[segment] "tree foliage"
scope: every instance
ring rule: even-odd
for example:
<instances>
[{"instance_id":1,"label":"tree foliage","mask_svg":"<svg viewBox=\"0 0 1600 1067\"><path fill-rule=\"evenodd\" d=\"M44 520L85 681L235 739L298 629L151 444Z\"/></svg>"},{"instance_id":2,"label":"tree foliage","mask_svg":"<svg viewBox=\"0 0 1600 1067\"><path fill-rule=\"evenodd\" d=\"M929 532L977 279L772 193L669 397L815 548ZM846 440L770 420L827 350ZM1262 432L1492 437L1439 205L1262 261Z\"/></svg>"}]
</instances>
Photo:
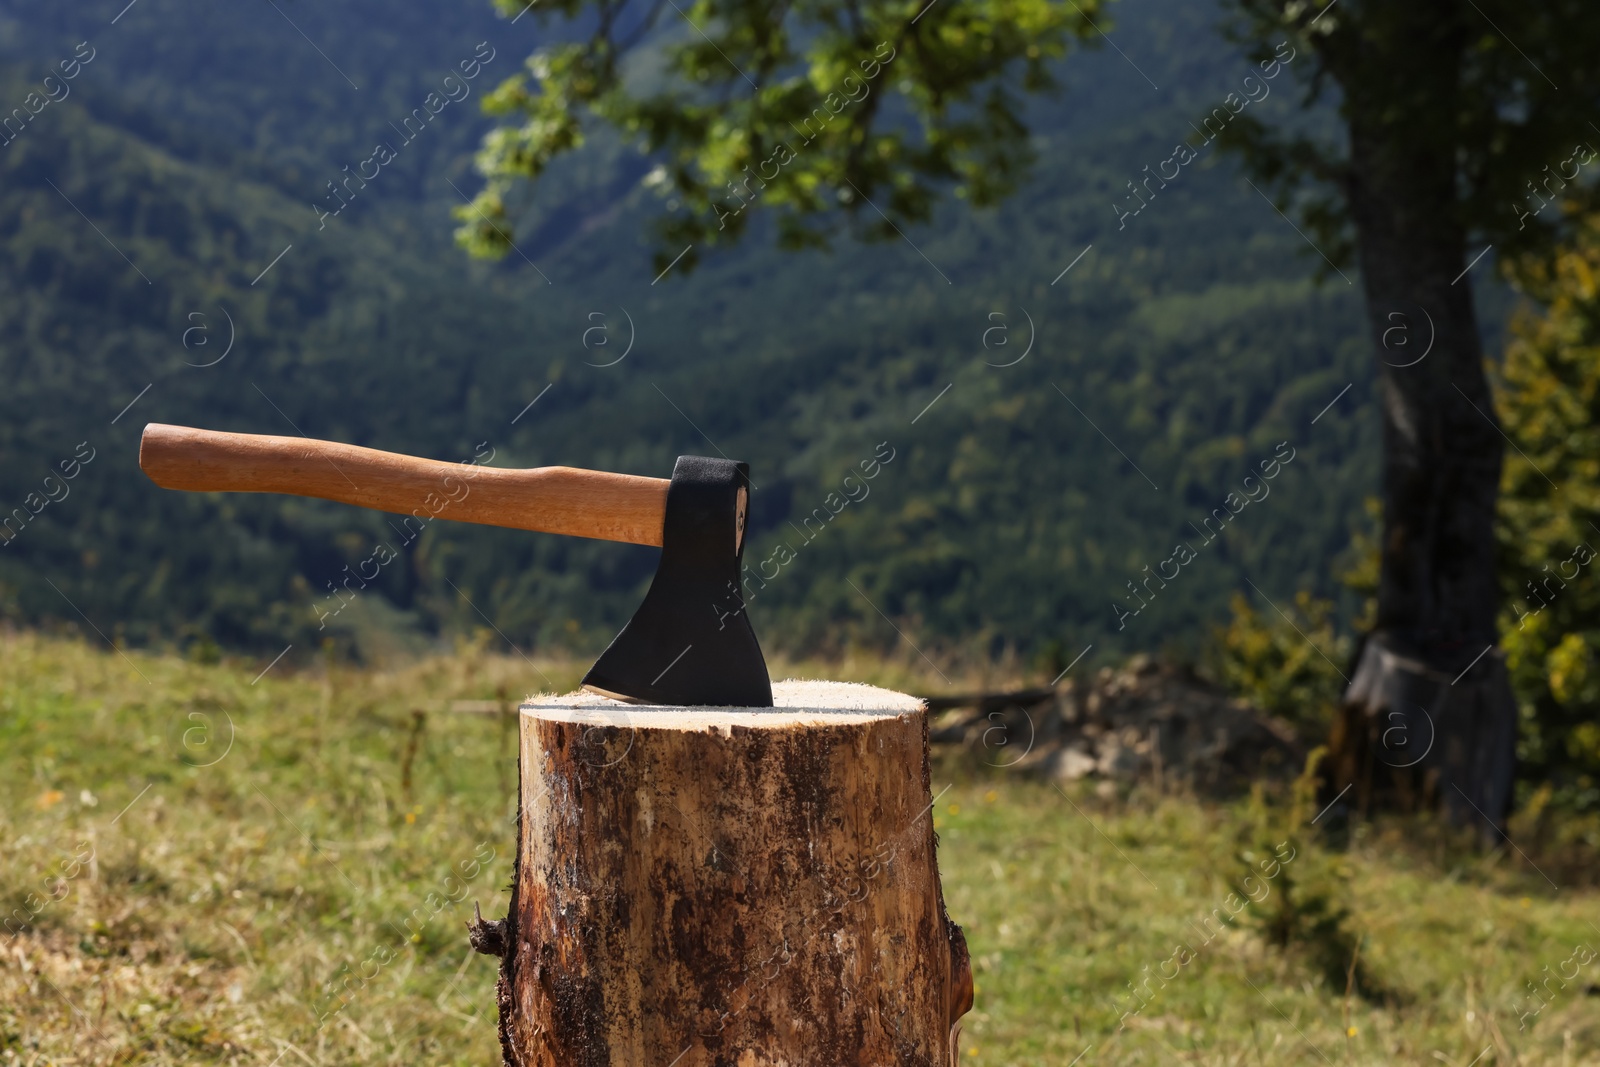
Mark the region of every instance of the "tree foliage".
<instances>
[{"instance_id":1,"label":"tree foliage","mask_svg":"<svg viewBox=\"0 0 1600 1067\"><path fill-rule=\"evenodd\" d=\"M1521 753L1527 777L1551 780L1569 799L1587 805L1600 804L1600 726L1594 711L1600 704L1600 593L1600 533L1594 518L1600 515L1600 220L1590 217L1582 223L1575 241L1549 260L1524 263L1519 274L1524 290L1546 307L1542 313L1526 312L1517 320L1501 373L1497 399L1505 429L1516 446L1504 469L1498 536L1504 594L1503 645L1522 711Z\"/></svg>"},{"instance_id":2,"label":"tree foliage","mask_svg":"<svg viewBox=\"0 0 1600 1067\"><path fill-rule=\"evenodd\" d=\"M1320 248L1341 266L1352 262L1355 245L1349 204L1367 179L1351 162L1351 135L1400 145L1407 155L1454 163L1454 195L1438 204L1442 217L1461 232L1489 242L1504 256L1546 248L1562 234L1562 212L1549 208L1555 200L1593 195L1593 163L1600 160L1584 143L1600 147L1600 131L1592 124L1600 94L1600 69L1592 60L1600 35L1600 7L1582 0L1530 4L1517 0L1440 0L1401 4L1372 0L1345 0L1336 4L1309 0L1228 0L1234 14L1228 33L1260 59L1272 54L1268 41L1287 34L1314 58L1299 66L1307 108L1331 102L1341 121L1338 125L1308 123L1272 128L1247 112L1228 126L1223 143L1241 154L1254 176L1276 189L1282 202L1293 202Z\"/></svg>"},{"instance_id":3,"label":"tree foliage","mask_svg":"<svg viewBox=\"0 0 1600 1067\"><path fill-rule=\"evenodd\" d=\"M477 255L504 256L513 242L512 191L519 178L536 182L557 158L582 146L594 127L608 124L635 141L657 164L646 179L666 199L657 267L664 267L687 242L684 266L692 266L700 248L739 238L758 206L774 215L780 245L793 248L825 243L845 214L858 220L863 237L890 238L898 225L928 220L942 188L981 206L1012 191L1031 158L1020 95L1055 88L1050 66L1074 40L1091 34L1101 0L1062 4L1046 0L814 0L774 3L761 0L620 0L559 0L532 8L540 19L560 18L590 27L576 39L545 46L485 101L486 110L511 120L487 137L477 163L489 181L472 204L457 209L459 241ZM521 0L495 0L508 15L526 7Z\"/></svg>"}]
</instances>

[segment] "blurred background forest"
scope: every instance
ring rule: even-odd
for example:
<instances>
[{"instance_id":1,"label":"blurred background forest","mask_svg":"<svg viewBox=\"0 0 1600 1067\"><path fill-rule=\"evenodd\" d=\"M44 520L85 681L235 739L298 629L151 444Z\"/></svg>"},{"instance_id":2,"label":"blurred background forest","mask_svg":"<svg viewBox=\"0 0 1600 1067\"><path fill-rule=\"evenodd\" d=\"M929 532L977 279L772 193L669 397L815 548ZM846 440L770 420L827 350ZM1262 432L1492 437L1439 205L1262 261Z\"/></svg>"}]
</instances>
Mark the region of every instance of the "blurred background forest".
<instances>
[{"instance_id":1,"label":"blurred background forest","mask_svg":"<svg viewBox=\"0 0 1600 1067\"><path fill-rule=\"evenodd\" d=\"M452 248L450 210L479 187L470 156L488 125L475 106L541 40L531 17L513 25L482 4L284 4L202 9L168 0L143 0L116 24L85 29L78 11L44 3L8 3L0 29L9 97L19 98L87 35L96 55L63 103L50 105L1 156L4 205L0 502L11 510L84 441L96 457L0 554L0 611L20 624L82 626L76 607L109 635L137 645L311 655L326 640L359 657L491 623L521 648L597 650L626 618L654 569L652 551L437 523L322 630L317 608L390 530L383 517L320 502L261 497L197 498L157 490L135 468L138 433L147 420L323 438L464 461L486 443L497 466L564 464L664 475L677 454L726 452L756 471L751 561L766 559L856 464L886 440L897 458L751 605L766 642L795 653L898 640L849 579L923 645L985 657L1009 648L1053 675L1090 642L1097 657L1168 648L1193 658L1246 578L1279 603L1301 589L1335 599L1346 623L1361 608L1329 565L1369 523L1362 501L1377 490L1371 359L1355 290L1337 276L1318 288L1306 243L1227 160L1208 150L1142 214L1120 227L1115 203L1248 69L1205 6L1159 3L1118 38L1159 91L1109 48L1074 58L1062 99L1035 106L1037 165L1022 193L995 211L954 205L906 242L789 255L757 240L655 283L644 160L604 135L548 175L515 254L491 268ZM1296 457L1256 505L1122 632L1114 604L1229 494L1282 441ZM495 52L464 103L450 106L409 144L391 128L484 40ZM399 156L338 216L319 221L313 207L383 139ZM1497 292L1489 328L1497 337L1510 300Z\"/></svg>"}]
</instances>

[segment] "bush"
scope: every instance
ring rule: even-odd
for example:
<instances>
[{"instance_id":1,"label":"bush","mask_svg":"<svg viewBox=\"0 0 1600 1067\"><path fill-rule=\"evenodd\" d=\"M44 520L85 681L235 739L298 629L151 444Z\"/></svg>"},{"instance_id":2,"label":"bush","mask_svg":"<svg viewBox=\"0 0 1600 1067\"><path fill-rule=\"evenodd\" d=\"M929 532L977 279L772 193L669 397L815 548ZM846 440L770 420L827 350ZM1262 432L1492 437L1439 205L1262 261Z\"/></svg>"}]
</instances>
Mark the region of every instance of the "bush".
<instances>
[{"instance_id":1,"label":"bush","mask_svg":"<svg viewBox=\"0 0 1600 1067\"><path fill-rule=\"evenodd\" d=\"M1245 596L1236 592L1231 601L1232 620L1215 634L1213 658L1219 679L1229 690L1292 725L1304 737L1324 736L1330 725L1345 682L1339 664L1350 659L1350 639L1336 632L1333 603L1302 591L1297 593L1291 611L1283 615L1271 607L1258 613Z\"/></svg>"}]
</instances>

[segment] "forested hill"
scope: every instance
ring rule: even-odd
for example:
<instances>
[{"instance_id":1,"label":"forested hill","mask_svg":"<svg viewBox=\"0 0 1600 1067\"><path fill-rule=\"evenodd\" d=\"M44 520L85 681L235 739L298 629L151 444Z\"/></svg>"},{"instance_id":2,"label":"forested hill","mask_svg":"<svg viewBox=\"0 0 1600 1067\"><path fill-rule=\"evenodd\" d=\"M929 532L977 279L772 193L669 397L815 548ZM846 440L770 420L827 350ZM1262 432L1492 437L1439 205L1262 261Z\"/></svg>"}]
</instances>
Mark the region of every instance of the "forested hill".
<instances>
[{"instance_id":1,"label":"forested hill","mask_svg":"<svg viewBox=\"0 0 1600 1067\"><path fill-rule=\"evenodd\" d=\"M6 108L56 93L0 150L0 507L14 519L0 535L0 612L19 623L73 626L138 643L198 642L299 656L330 638L360 651L488 626L520 644L601 645L633 609L653 569L654 551L436 522L407 544L386 517L318 501L162 492L137 471L138 434L148 420L317 437L503 467L560 463L666 476L679 453L738 456L754 468L751 611L767 644L797 650L857 641L942 646L1115 651L1194 644L1249 582L1281 604L1299 587L1334 590L1333 564L1376 485L1376 424L1357 288L1339 275L1313 286L1318 257L1280 214L1207 147L1146 202L1127 187L1158 167L1250 69L1212 30L1214 10L1165 0L1127 8L1111 48L1069 58L1064 95L1038 107L1034 180L998 212L955 205L902 242L785 255L764 238L656 280L649 223L661 206L640 181L646 163L603 136L541 186L516 252L498 267L468 262L451 244L449 209L477 189L469 154L487 125L476 102L554 31L528 16L511 25L482 2L207 5L166 0L61 5L29 0L0 6ZM381 542L399 557L335 597ZM404 119L453 84L467 92L421 124ZM65 83L59 65L84 44L94 55ZM1284 77L1257 109L1290 107ZM341 197L328 184L379 168ZM844 482L866 460L876 477Z\"/></svg>"}]
</instances>

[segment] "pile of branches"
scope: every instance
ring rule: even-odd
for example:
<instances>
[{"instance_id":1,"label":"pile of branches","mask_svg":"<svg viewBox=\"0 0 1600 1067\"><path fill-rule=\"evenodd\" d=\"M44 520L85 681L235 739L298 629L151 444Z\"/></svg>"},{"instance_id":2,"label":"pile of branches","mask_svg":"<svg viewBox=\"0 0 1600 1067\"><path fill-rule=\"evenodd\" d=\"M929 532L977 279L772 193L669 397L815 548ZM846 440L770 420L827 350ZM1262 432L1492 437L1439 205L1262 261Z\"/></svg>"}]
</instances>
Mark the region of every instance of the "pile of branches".
<instances>
[{"instance_id":1,"label":"pile of branches","mask_svg":"<svg viewBox=\"0 0 1600 1067\"><path fill-rule=\"evenodd\" d=\"M1063 781L1094 777L1108 783L1148 781L1160 786L1184 784L1202 792L1227 793L1243 789L1258 778L1293 776L1303 768L1306 751L1290 727L1204 680L1187 667L1160 665L1141 655L1120 669L1102 668L1092 680L1069 679L1053 687L952 697L928 697L932 742L962 745L988 764Z\"/></svg>"}]
</instances>

